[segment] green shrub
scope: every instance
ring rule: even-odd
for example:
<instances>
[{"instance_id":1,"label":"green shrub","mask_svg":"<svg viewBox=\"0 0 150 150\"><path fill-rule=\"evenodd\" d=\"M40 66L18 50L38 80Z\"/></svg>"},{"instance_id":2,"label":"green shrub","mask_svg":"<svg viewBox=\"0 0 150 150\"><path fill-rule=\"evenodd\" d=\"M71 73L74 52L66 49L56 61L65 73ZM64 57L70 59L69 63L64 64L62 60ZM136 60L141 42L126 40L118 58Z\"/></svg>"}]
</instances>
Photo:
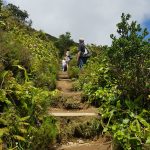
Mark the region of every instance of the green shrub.
<instances>
[{"instance_id":1,"label":"green shrub","mask_svg":"<svg viewBox=\"0 0 150 150\"><path fill-rule=\"evenodd\" d=\"M105 50L102 55L97 52L98 48L95 53L94 52L95 57L90 59L90 61L79 76L79 81L78 79L79 86L75 86L83 89L85 95L88 100L92 103L94 103L100 107L100 112L101 116L100 120L103 127L103 132L111 134L114 140L117 144L120 149L131 150L142 150L145 146L149 146L150 126L150 116L149 112L150 108L149 101L149 89L148 91L149 83L149 49L150 45L148 41L144 37L149 34L146 29L142 30L139 24L133 21L129 23L130 15L122 14L121 18L121 22L117 24L118 29L117 30L119 36L115 37L114 35L111 35L112 40L113 38L112 44L109 48L105 46Z\"/></svg>"},{"instance_id":2,"label":"green shrub","mask_svg":"<svg viewBox=\"0 0 150 150\"><path fill-rule=\"evenodd\" d=\"M26 146L31 147L36 143L31 143L33 142L37 139L41 137L44 139L48 138L47 139L49 143L52 139L55 139L56 129L55 124L56 122L50 117L44 117L47 116L47 109L50 104L51 99L50 98L52 93L48 91L37 88L34 87L32 83L28 82L27 82L23 85L18 84L12 77L11 81L6 81L8 82L5 86L6 90L8 91L2 90L1 89L1 94L0 101L2 113L1 117L0 122L1 127L4 127L1 129L5 131L1 133L1 141L10 148L13 148L17 146L21 147L26 148ZM29 141L28 136L29 135L30 137L34 137L34 141ZM45 140L46 143L43 142L43 147L48 146L46 141ZM35 133L35 135L40 134L40 136L36 137L34 135ZM30 131L30 128L36 130ZM15 145L17 141L18 145ZM40 143L40 146L42 146L42 143ZM48 129L49 131L46 130Z\"/></svg>"},{"instance_id":3,"label":"green shrub","mask_svg":"<svg viewBox=\"0 0 150 150\"><path fill-rule=\"evenodd\" d=\"M36 145L37 143L40 148L45 149L51 144L52 144L57 132L56 126L56 122L53 118L48 115L47 111L53 98L54 93L48 90L54 89L56 85L56 75L58 71L58 53L57 49L53 46L53 42L47 39L39 37L39 32L29 27L27 22L22 18L14 16L14 11L12 14L12 9L18 10L18 8L12 5L7 6L2 6L0 26L2 27L0 30L0 73L0 146L3 146L3 149L37 149ZM26 11L23 15L27 15ZM18 11L19 13L22 11Z\"/></svg>"},{"instance_id":4,"label":"green shrub","mask_svg":"<svg viewBox=\"0 0 150 150\"><path fill-rule=\"evenodd\" d=\"M70 78L78 78L80 70L77 65L77 61L76 58L74 58L70 61L69 65L68 74Z\"/></svg>"},{"instance_id":5,"label":"green shrub","mask_svg":"<svg viewBox=\"0 0 150 150\"><path fill-rule=\"evenodd\" d=\"M44 150L50 148L51 148L52 145L56 137L57 133L57 131L55 123L56 121L51 117L45 117L40 127L36 128L32 128L32 126L29 130L29 141L27 142L31 143L28 148L29 149L35 150L39 150L43 149Z\"/></svg>"}]
</instances>

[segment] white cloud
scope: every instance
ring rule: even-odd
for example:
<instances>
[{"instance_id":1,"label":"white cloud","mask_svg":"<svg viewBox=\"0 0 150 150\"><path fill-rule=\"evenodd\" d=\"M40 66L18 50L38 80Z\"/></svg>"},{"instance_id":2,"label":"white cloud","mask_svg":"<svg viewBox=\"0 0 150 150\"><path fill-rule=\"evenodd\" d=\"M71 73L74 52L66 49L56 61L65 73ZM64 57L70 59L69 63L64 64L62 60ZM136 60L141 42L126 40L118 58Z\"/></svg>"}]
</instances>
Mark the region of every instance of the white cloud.
<instances>
[{"instance_id":1,"label":"white cloud","mask_svg":"<svg viewBox=\"0 0 150 150\"><path fill-rule=\"evenodd\" d=\"M79 37L84 37L87 43L95 43L101 45L108 44L108 46L111 42L109 35L116 32L116 24L120 21L120 17L122 12L129 13L132 15L132 19L138 21L138 23L142 23L146 19L150 19L150 10L149 12L150 4L150 0L6 0L10 3L12 3L18 6L22 9L27 11L29 13L30 17L33 22L33 27L39 30L42 30L48 33L57 37L61 34L66 32L70 32L74 41L78 41Z\"/></svg>"}]
</instances>

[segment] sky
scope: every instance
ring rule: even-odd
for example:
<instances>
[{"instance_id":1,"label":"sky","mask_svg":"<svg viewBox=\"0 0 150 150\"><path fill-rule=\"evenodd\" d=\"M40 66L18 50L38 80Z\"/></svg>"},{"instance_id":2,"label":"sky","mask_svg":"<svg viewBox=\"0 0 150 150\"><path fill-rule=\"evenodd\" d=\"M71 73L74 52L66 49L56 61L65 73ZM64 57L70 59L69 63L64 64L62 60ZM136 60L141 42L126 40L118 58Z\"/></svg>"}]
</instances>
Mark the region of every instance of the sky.
<instances>
[{"instance_id":1,"label":"sky","mask_svg":"<svg viewBox=\"0 0 150 150\"><path fill-rule=\"evenodd\" d=\"M71 39L78 43L79 38L84 38L86 44L90 44L92 43L98 45L111 45L111 41L110 34L116 34L116 25L120 20L121 15L123 12L127 14L128 12L132 16L131 20L135 20L145 28L146 27L150 32L150 0L4 0L8 3L11 3L17 6L22 10L26 10L29 14L29 18L33 21L32 27L38 30L41 30L47 33L56 37L67 32L71 32Z\"/></svg>"}]
</instances>

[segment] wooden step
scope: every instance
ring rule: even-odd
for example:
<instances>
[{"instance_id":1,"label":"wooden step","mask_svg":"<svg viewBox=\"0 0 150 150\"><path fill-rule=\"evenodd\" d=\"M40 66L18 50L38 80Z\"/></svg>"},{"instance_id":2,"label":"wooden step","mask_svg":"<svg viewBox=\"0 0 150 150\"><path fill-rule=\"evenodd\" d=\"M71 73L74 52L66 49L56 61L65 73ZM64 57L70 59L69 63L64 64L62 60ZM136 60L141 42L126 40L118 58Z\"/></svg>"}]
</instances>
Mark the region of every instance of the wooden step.
<instances>
[{"instance_id":1,"label":"wooden step","mask_svg":"<svg viewBox=\"0 0 150 150\"><path fill-rule=\"evenodd\" d=\"M98 116L98 114L94 113L87 113L81 112L79 113L75 112L77 113L69 112L51 112L50 114L57 117L70 117L68 116L73 117L87 116Z\"/></svg>"}]
</instances>

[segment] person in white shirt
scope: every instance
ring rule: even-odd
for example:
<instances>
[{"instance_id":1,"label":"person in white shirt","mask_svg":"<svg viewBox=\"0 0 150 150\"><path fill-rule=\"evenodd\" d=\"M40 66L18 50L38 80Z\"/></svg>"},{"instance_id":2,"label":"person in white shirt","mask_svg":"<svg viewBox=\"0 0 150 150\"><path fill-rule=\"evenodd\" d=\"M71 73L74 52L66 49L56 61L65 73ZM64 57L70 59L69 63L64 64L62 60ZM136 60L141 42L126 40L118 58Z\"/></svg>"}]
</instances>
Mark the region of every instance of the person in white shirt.
<instances>
[{"instance_id":1,"label":"person in white shirt","mask_svg":"<svg viewBox=\"0 0 150 150\"><path fill-rule=\"evenodd\" d=\"M67 71L67 62L65 58L65 56L62 61L62 69L63 71Z\"/></svg>"},{"instance_id":2,"label":"person in white shirt","mask_svg":"<svg viewBox=\"0 0 150 150\"><path fill-rule=\"evenodd\" d=\"M65 55L66 57L65 56L67 64L67 68L68 70L69 63L71 59L70 53L70 49L68 48Z\"/></svg>"},{"instance_id":3,"label":"person in white shirt","mask_svg":"<svg viewBox=\"0 0 150 150\"><path fill-rule=\"evenodd\" d=\"M67 57L70 57L70 51L71 50L67 49L66 54Z\"/></svg>"}]
</instances>

